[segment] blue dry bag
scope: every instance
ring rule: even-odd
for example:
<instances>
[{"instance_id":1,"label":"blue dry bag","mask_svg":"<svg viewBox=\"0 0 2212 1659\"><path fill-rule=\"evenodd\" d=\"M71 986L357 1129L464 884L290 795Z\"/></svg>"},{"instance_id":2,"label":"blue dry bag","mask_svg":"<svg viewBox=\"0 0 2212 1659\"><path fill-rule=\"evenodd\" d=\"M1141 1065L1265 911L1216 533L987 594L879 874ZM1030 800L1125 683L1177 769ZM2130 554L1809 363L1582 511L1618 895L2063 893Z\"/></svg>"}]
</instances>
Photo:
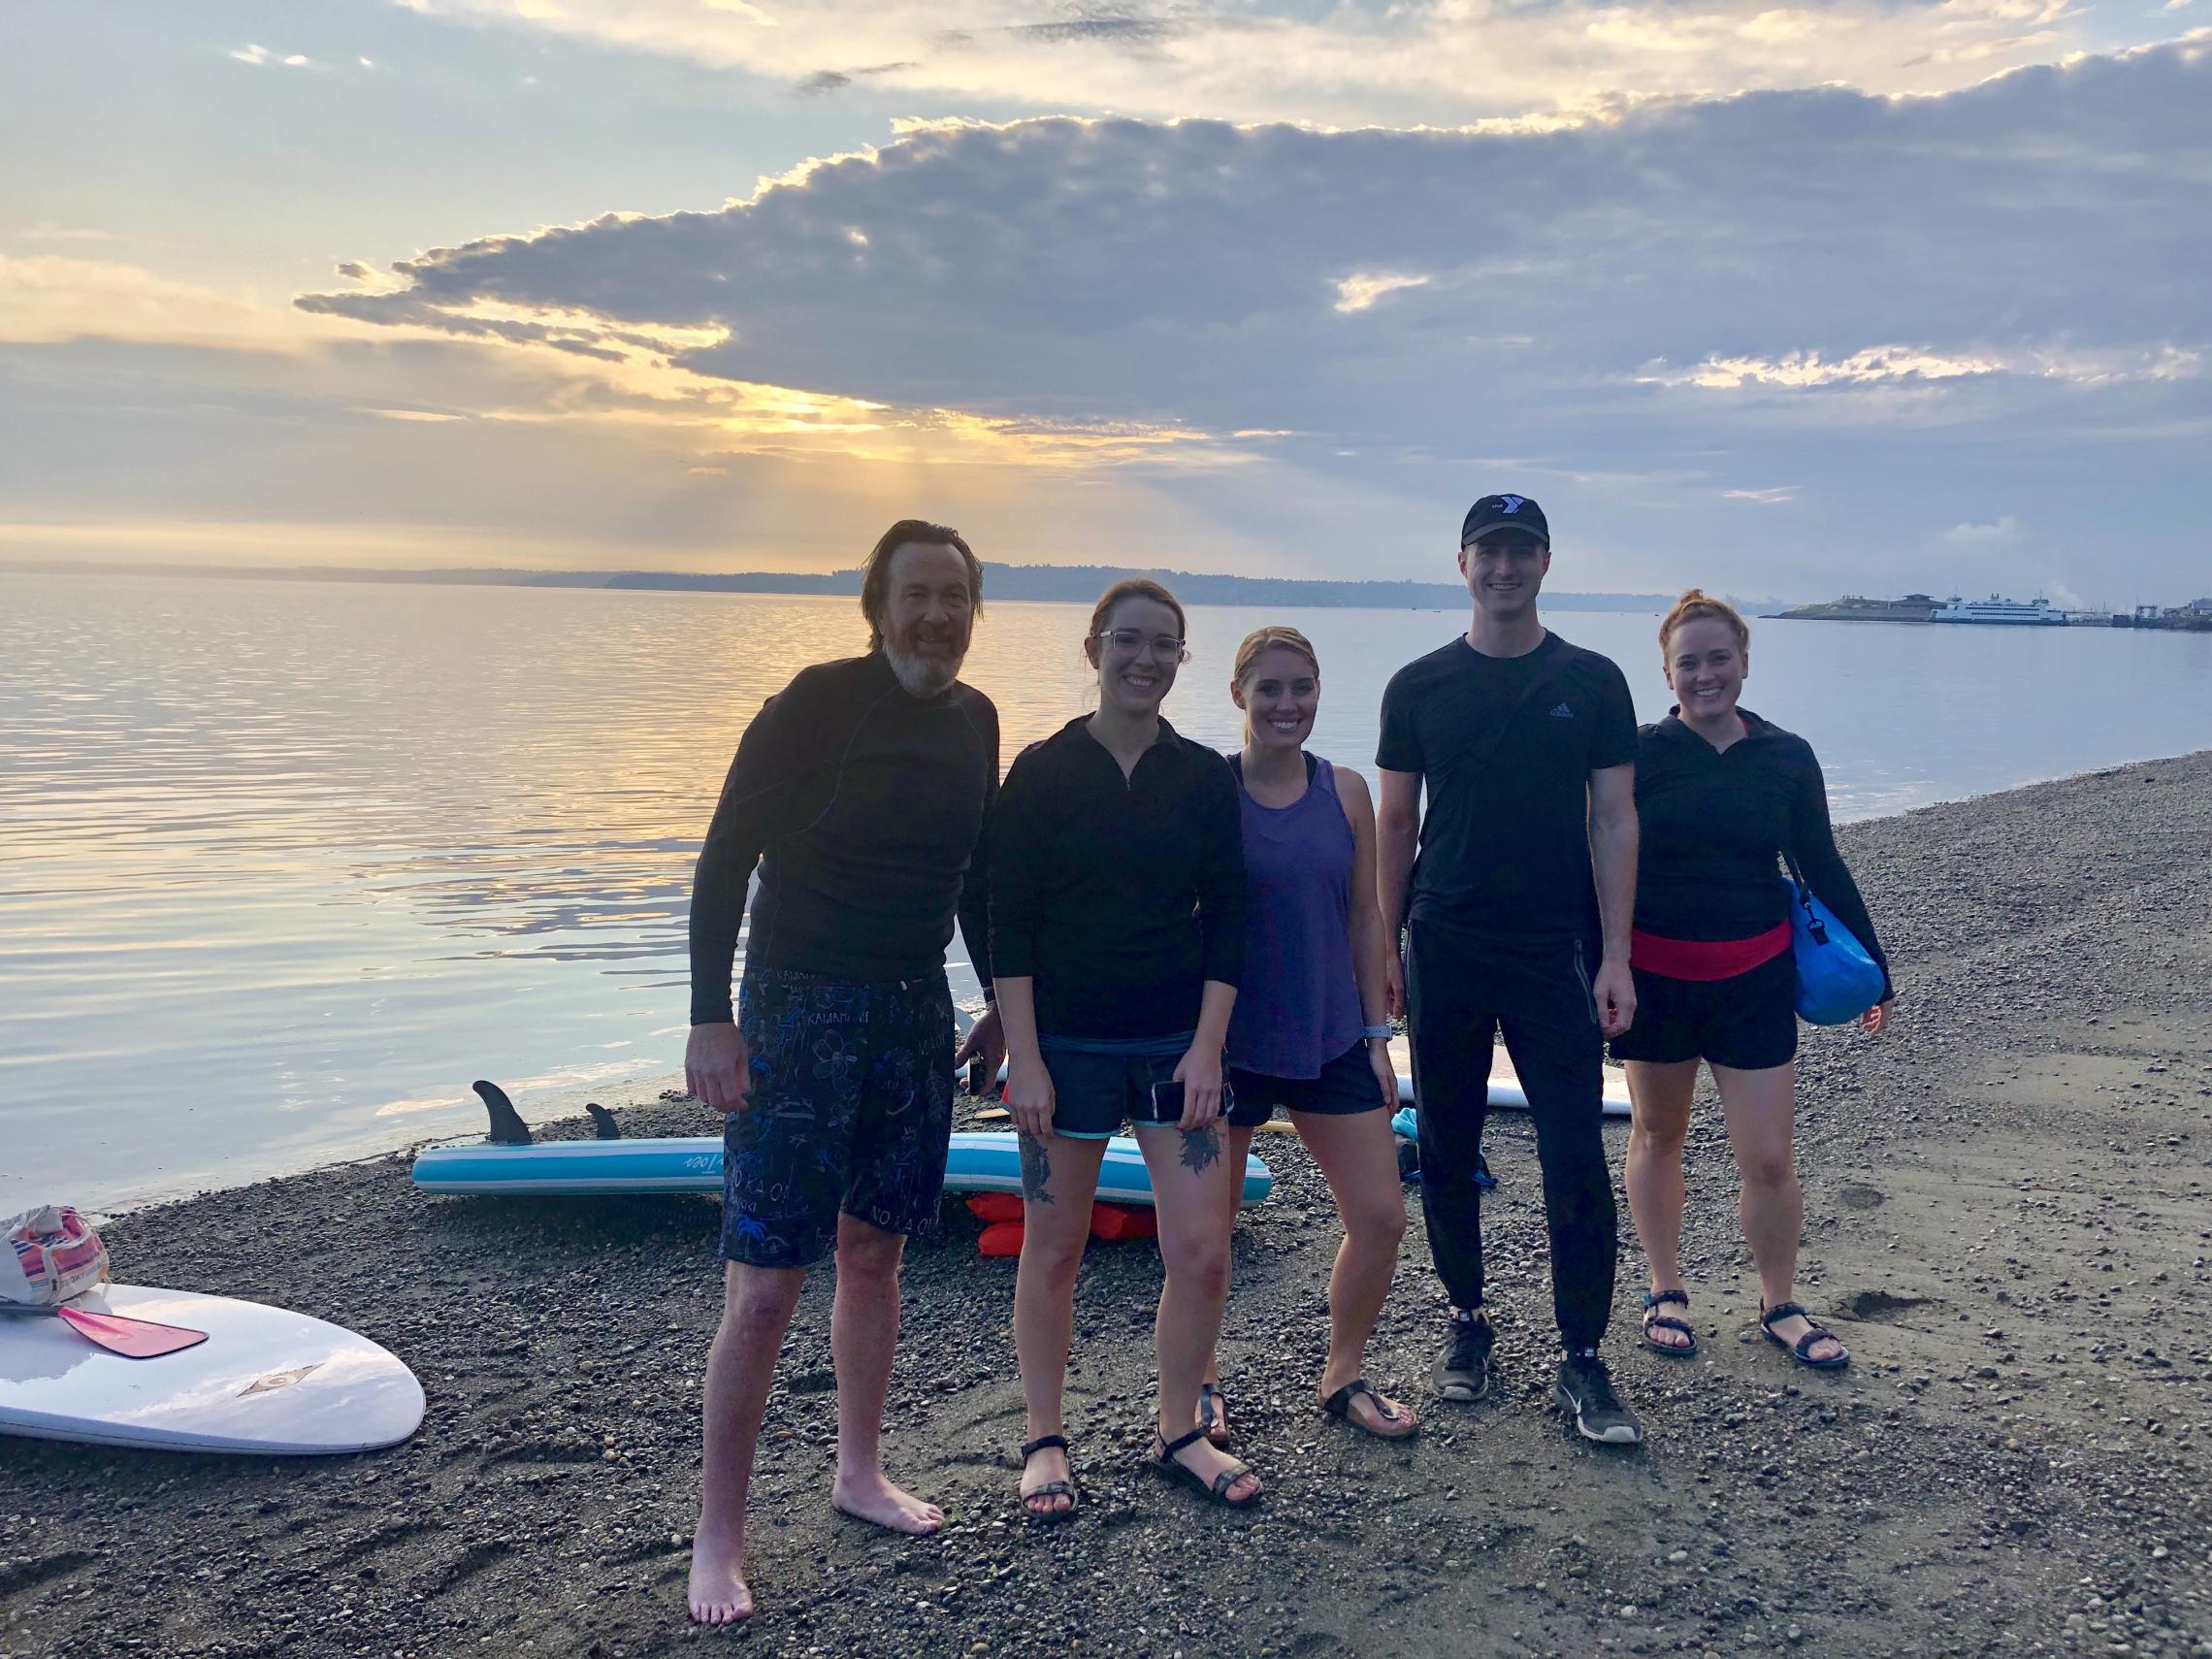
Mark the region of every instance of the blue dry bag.
<instances>
[{"instance_id":1,"label":"blue dry bag","mask_svg":"<svg viewBox=\"0 0 2212 1659\"><path fill-rule=\"evenodd\" d=\"M1803 1020L1815 1025L1832 1025L1850 1022L1882 999L1884 972L1858 939L1833 914L1805 882L1794 860L1787 860L1790 870L1789 889L1793 950L1796 971L1796 1011Z\"/></svg>"}]
</instances>

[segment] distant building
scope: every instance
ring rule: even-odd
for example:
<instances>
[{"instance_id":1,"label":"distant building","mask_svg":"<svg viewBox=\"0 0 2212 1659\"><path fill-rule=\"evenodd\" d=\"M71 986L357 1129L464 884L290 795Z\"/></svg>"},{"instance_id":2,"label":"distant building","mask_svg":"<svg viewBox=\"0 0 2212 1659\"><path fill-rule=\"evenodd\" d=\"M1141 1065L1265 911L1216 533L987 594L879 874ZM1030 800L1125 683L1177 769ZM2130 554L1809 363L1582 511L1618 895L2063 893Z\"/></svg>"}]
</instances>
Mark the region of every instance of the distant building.
<instances>
[{"instance_id":1,"label":"distant building","mask_svg":"<svg viewBox=\"0 0 2212 1659\"><path fill-rule=\"evenodd\" d=\"M2179 606L2163 607L2154 604L2137 604L2131 618L2116 617L2115 622L2139 628L2192 631L2212 631L2212 598L2201 598Z\"/></svg>"}]
</instances>

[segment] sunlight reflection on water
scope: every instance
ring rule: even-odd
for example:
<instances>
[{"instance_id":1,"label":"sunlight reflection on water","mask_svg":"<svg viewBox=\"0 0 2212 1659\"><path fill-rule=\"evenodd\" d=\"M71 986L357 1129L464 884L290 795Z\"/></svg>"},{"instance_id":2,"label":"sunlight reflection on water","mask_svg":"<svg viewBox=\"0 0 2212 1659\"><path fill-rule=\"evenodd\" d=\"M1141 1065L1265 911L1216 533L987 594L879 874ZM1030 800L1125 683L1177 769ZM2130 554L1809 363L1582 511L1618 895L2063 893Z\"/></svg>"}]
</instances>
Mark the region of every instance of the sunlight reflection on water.
<instances>
[{"instance_id":1,"label":"sunlight reflection on water","mask_svg":"<svg viewBox=\"0 0 2212 1659\"><path fill-rule=\"evenodd\" d=\"M480 1125L470 1078L500 1079L535 1117L679 1069L686 1009L684 933L693 857L737 737L760 703L807 663L859 650L865 634L850 599L0 575L0 1214L37 1195L117 1205ZM1773 623L1762 627L1747 703L1811 738L1826 764L1838 817L1863 816L2212 741L2212 637ZM965 675L996 699L1011 755L1088 707L1080 605L992 603ZM1315 748L1368 770L1382 684L1398 665L1452 637L1460 619L1445 612L1291 612L1323 657L1323 703ZM1224 686L1236 640L1275 613L1214 607L1190 613L1193 657L1167 710L1188 735L1228 748L1239 731ZM1646 719L1665 711L1649 617L1559 612L1559 631L1622 662Z\"/></svg>"}]
</instances>

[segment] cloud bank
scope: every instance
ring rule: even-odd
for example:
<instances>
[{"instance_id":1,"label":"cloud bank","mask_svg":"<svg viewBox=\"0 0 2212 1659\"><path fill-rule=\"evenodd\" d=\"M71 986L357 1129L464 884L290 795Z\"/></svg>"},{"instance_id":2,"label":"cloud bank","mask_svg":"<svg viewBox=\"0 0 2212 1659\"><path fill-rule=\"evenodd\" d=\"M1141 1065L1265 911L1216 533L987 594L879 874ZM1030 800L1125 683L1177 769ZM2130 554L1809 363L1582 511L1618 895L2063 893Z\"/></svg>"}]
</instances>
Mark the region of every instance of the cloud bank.
<instances>
[{"instance_id":1,"label":"cloud bank","mask_svg":"<svg viewBox=\"0 0 2212 1659\"><path fill-rule=\"evenodd\" d=\"M308 296L303 307L348 317L474 333L546 329L572 349L619 350L682 332L697 341L666 354L686 372L904 406L956 407L998 416L1172 421L1221 433L1255 427L1335 433L1350 443L1464 445L1509 453L1513 433L1596 412L1665 421L1692 404L1710 421L1783 400L1813 420L1854 403L1903 424L1979 418L1998 408L2088 414L2075 393L2131 388L2150 400L2200 382L2212 335L2212 217L2200 211L2212 170L2212 38L2024 72L1945 98L1883 99L1837 89L1690 102L1544 134L1418 133L1064 118L922 125L881 150L816 163L718 211L625 218L479 242L396 264L394 292Z\"/></svg>"},{"instance_id":2,"label":"cloud bank","mask_svg":"<svg viewBox=\"0 0 2212 1659\"><path fill-rule=\"evenodd\" d=\"M963 525L997 556L1311 573L1439 574L1467 499L1498 486L1539 493L1576 557L1567 586L1651 588L1689 578L1756 592L2068 585L2114 599L2187 597L2201 588L2212 414L2212 32L2174 45L2072 58L1923 97L1825 86L1606 104L1585 114L1429 130L1109 117L905 121L880 148L819 159L704 209L487 237L396 261L391 244L337 244L329 287L288 308L110 260L54 257L67 226L33 226L0 276L0 495L18 523L202 517L386 527L425 564L494 536L570 548L587 564L847 564L888 518L920 509ZM1018 49L1161 64L1226 16L1189 10L1049 13L1061 37ZM820 100L860 99L919 62L901 39L814 64ZM1987 22L2003 8L1896 5L1883 27ZM731 1L716 22L774 35L806 18ZM1469 29L1515 26L1516 7L1467 15ZM1338 6L1329 26L1400 26ZM259 87L309 81L224 65Z\"/></svg>"},{"instance_id":3,"label":"cloud bank","mask_svg":"<svg viewBox=\"0 0 2212 1659\"><path fill-rule=\"evenodd\" d=\"M2212 171L2212 33L2172 45L2023 70L1940 97L1880 97L1835 87L1650 105L1547 131L1393 131L1063 117L915 123L883 148L813 162L717 211L620 218L472 243L394 264L385 289L306 296L302 307L360 323L541 342L704 383L798 388L941 428L1054 441L1025 457L1064 466L1262 467L1277 490L1340 496L1347 515L1432 491L1456 499L1476 477L1566 478L1589 490L1622 540L1654 511L1738 514L1712 531L1750 549L1784 518L1818 541L1843 537L1868 496L1925 495L1931 525L2017 519L2013 548L2064 550L2070 536L2052 468L2087 464L2143 479L2160 515L2190 491L2177 459L2207 433L2212 217L2201 211ZM1929 530L1925 545L1954 558L1979 550Z\"/></svg>"},{"instance_id":4,"label":"cloud bank","mask_svg":"<svg viewBox=\"0 0 2212 1659\"><path fill-rule=\"evenodd\" d=\"M1318 7L1220 0L407 0L418 12L557 33L773 77L816 95L844 88L860 76L918 97L980 106L1410 126L1590 106L1604 101L1841 82L1880 92L1953 90L2002 70L2119 43L2104 37L2097 7L2057 0L1344 0Z\"/></svg>"}]
</instances>

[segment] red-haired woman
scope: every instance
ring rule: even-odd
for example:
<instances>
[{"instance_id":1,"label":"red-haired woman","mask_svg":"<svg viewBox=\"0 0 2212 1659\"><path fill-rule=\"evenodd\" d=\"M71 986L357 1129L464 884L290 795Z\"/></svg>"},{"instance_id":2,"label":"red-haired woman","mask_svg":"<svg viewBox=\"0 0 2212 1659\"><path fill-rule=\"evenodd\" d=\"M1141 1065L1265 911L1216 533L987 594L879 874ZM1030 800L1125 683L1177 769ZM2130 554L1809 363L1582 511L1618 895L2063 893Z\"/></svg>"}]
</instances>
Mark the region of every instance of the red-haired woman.
<instances>
[{"instance_id":1,"label":"red-haired woman","mask_svg":"<svg viewBox=\"0 0 2212 1659\"><path fill-rule=\"evenodd\" d=\"M1805 740L1738 706L1748 667L1749 628L1733 606L1692 588L1670 610L1659 631L1665 674L1679 702L1665 721L1640 729L1635 793L1642 832L1632 960L1638 999L1634 1024L1611 1047L1626 1067L1634 1113L1626 1169L1627 1198L1651 1269L1643 1325L1645 1344L1660 1353L1685 1357L1698 1351L1678 1258L1685 1192L1681 1155L1700 1061L1712 1072L1740 1178L1740 1221L1761 1282L1761 1328L1801 1365L1836 1370L1849 1363L1845 1346L1813 1321L1793 1292L1804 1202L1792 1160L1797 1027L1788 889L1779 872L1783 854L1794 857L1809 887L1884 967L1882 998L1859 1018L1870 1035L1885 1028L1893 1001L1886 961L1860 893L1833 839L1822 769Z\"/></svg>"}]
</instances>

